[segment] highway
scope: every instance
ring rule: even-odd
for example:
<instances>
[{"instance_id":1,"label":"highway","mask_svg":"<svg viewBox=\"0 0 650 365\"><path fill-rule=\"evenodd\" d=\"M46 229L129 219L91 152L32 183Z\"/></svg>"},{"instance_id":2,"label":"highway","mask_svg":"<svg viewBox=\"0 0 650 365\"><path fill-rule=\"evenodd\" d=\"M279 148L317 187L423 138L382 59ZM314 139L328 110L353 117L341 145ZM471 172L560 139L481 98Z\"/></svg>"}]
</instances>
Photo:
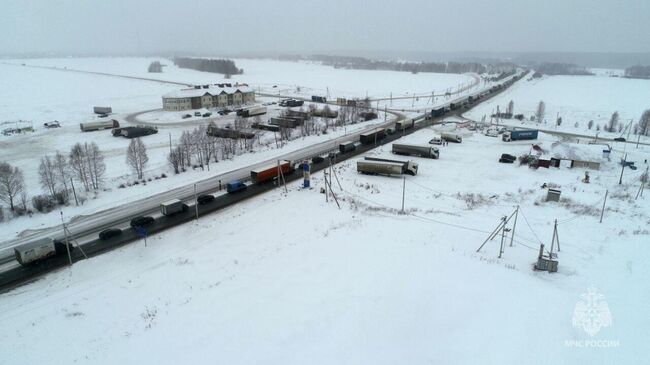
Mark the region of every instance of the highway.
<instances>
[{"instance_id":1,"label":"highway","mask_svg":"<svg viewBox=\"0 0 650 365\"><path fill-rule=\"evenodd\" d=\"M100 248L93 249L93 242L103 242L101 247L110 247L110 242L101 241L97 240L97 233L105 229L113 227L128 227L130 220L135 217L149 215L159 217L159 206L161 202L173 199L179 199L186 202L193 201L195 193L194 183L189 183L177 188L167 191L123 205L99 211L89 215L76 217L71 221L67 223L68 229L82 247L92 252L101 252ZM333 151L338 151L338 145L343 142L352 141L358 141L359 135L380 128L390 127L397 119L404 118L404 115L393 111L391 120L365 128L356 132L352 132L338 138L325 141L291 152L285 153L281 151L277 155L252 165L246 166L195 182L197 194L213 193L219 190L220 181L222 185L231 180L250 180L250 170L274 163L280 160L302 161L313 157L326 155ZM21 244L48 237L63 239L64 233L60 225L37 231L30 232L15 240L2 242L3 249L0 255L0 269L10 262L14 260L12 248ZM23 280L34 275L57 267L61 265L61 255L53 259L31 268L7 266L8 271L0 272L0 287L19 279ZM263 186L254 186L246 194L242 194L241 198L269 189ZM118 240L120 244L132 241L134 237L124 234ZM437 107L465 99L468 95L464 95L455 99L446 101ZM223 204L233 204L230 197L217 200ZM398 134L384 140L383 144L399 137L403 134ZM425 118L425 113L417 115L414 119L421 120ZM359 153L376 146L371 146L366 149L359 149ZM485 92L487 90L480 90L475 93ZM182 215L183 219L187 219L187 215Z\"/></svg>"}]
</instances>

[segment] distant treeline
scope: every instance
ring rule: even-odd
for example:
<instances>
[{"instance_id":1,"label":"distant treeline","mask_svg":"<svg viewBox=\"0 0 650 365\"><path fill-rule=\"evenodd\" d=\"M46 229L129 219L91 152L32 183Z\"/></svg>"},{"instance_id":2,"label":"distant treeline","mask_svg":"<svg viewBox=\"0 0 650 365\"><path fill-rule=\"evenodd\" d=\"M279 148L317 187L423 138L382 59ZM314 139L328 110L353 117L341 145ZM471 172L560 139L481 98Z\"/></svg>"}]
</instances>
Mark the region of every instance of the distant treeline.
<instances>
[{"instance_id":1,"label":"distant treeline","mask_svg":"<svg viewBox=\"0 0 650 365\"><path fill-rule=\"evenodd\" d=\"M237 68L234 61L225 59L213 59L191 58L181 58L177 57L173 59L175 65L181 68L187 68L207 72L219 73L227 75L243 74L244 70Z\"/></svg>"},{"instance_id":2,"label":"distant treeline","mask_svg":"<svg viewBox=\"0 0 650 365\"><path fill-rule=\"evenodd\" d=\"M496 73L507 72L515 69L516 65L507 63L502 63L495 65L490 64L486 65L474 62L463 63L459 62L409 62L387 61L378 61L360 57L349 57L327 56L318 55L313 57L327 65L337 68L355 69L372 70L381 70L402 71L414 73L422 72L443 73L449 73L458 74L467 72L484 73Z\"/></svg>"},{"instance_id":3,"label":"distant treeline","mask_svg":"<svg viewBox=\"0 0 650 365\"><path fill-rule=\"evenodd\" d=\"M318 55L309 56L305 57L290 55L279 56L280 59L293 61L300 60L320 61L323 65L331 66L335 68L371 70L378 70L401 71L415 73L423 72L460 74L468 72L496 74L513 72L516 68L516 65L511 63L503 62L488 64L473 62L412 62L386 61L379 61L361 57Z\"/></svg>"},{"instance_id":4,"label":"distant treeline","mask_svg":"<svg viewBox=\"0 0 650 365\"><path fill-rule=\"evenodd\" d=\"M541 74L552 75L594 75L583 67L574 64L566 63L543 63L534 66L535 70Z\"/></svg>"},{"instance_id":5,"label":"distant treeline","mask_svg":"<svg viewBox=\"0 0 650 365\"><path fill-rule=\"evenodd\" d=\"M650 66L645 66L635 65L637 66L632 66L625 69L625 77L634 78L650 79Z\"/></svg>"}]
</instances>

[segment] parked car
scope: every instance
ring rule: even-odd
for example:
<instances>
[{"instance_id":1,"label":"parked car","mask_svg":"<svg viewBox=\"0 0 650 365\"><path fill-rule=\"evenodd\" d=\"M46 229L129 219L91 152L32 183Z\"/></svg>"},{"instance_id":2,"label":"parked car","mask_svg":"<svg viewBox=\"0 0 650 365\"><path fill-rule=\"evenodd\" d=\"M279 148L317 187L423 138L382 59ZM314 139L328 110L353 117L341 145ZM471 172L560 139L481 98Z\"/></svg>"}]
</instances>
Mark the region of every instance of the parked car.
<instances>
[{"instance_id":1,"label":"parked car","mask_svg":"<svg viewBox=\"0 0 650 365\"><path fill-rule=\"evenodd\" d=\"M515 160L500 158L499 161L501 163L510 163L510 164L514 163Z\"/></svg>"},{"instance_id":2,"label":"parked car","mask_svg":"<svg viewBox=\"0 0 650 365\"><path fill-rule=\"evenodd\" d=\"M199 205L203 205L213 201L215 198L214 196L209 194L204 194L206 195L200 195L197 197L197 201Z\"/></svg>"},{"instance_id":3,"label":"parked car","mask_svg":"<svg viewBox=\"0 0 650 365\"><path fill-rule=\"evenodd\" d=\"M438 137L436 137L432 139L428 142L429 144L440 145L442 144L442 139Z\"/></svg>"},{"instance_id":4,"label":"parked car","mask_svg":"<svg viewBox=\"0 0 650 365\"><path fill-rule=\"evenodd\" d=\"M513 160L513 161L517 159L516 156L508 154L502 154L501 157L501 159L506 159Z\"/></svg>"},{"instance_id":5,"label":"parked car","mask_svg":"<svg viewBox=\"0 0 650 365\"><path fill-rule=\"evenodd\" d=\"M131 227L143 227L148 226L154 223L155 221L154 217L148 216L138 216L140 217L133 218L130 222Z\"/></svg>"},{"instance_id":6,"label":"parked car","mask_svg":"<svg viewBox=\"0 0 650 365\"><path fill-rule=\"evenodd\" d=\"M209 117L213 114L211 112L207 112L203 114L202 117Z\"/></svg>"},{"instance_id":7,"label":"parked car","mask_svg":"<svg viewBox=\"0 0 650 365\"><path fill-rule=\"evenodd\" d=\"M185 114L182 116L182 120L183 119L191 118L193 116L190 114Z\"/></svg>"},{"instance_id":8,"label":"parked car","mask_svg":"<svg viewBox=\"0 0 650 365\"><path fill-rule=\"evenodd\" d=\"M201 116L201 112L198 111L194 113L194 116L200 117Z\"/></svg>"},{"instance_id":9,"label":"parked car","mask_svg":"<svg viewBox=\"0 0 650 365\"><path fill-rule=\"evenodd\" d=\"M59 122L55 120L56 121L48 122L44 123L44 126L49 129L50 128L59 128L60 126Z\"/></svg>"},{"instance_id":10,"label":"parked car","mask_svg":"<svg viewBox=\"0 0 650 365\"><path fill-rule=\"evenodd\" d=\"M614 138L614 141L621 142L625 142L626 140L626 139L622 137L621 137Z\"/></svg>"},{"instance_id":11,"label":"parked car","mask_svg":"<svg viewBox=\"0 0 650 365\"><path fill-rule=\"evenodd\" d=\"M105 230L104 230L99 233L99 238L102 240L107 240L111 238L116 237L122 234L122 230L118 228L110 228Z\"/></svg>"}]
</instances>

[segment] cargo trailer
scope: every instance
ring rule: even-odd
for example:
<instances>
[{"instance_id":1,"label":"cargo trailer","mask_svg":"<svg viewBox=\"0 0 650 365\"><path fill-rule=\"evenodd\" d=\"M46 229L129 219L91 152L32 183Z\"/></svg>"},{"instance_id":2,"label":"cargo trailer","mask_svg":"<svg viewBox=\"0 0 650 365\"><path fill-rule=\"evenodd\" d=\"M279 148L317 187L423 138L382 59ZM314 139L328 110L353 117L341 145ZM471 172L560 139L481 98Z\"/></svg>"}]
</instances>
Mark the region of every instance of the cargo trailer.
<instances>
[{"instance_id":1,"label":"cargo trailer","mask_svg":"<svg viewBox=\"0 0 650 365\"><path fill-rule=\"evenodd\" d=\"M367 160L359 160L357 163L357 171L360 173L374 175L389 175L387 176L404 174L415 175L417 172L417 164L412 162L404 163L391 162Z\"/></svg>"},{"instance_id":2,"label":"cargo trailer","mask_svg":"<svg viewBox=\"0 0 650 365\"><path fill-rule=\"evenodd\" d=\"M241 116L246 117L250 117L258 115L262 115L267 113L267 108L264 106L255 106L257 107L252 107L244 110L242 111Z\"/></svg>"},{"instance_id":3,"label":"cargo trailer","mask_svg":"<svg viewBox=\"0 0 650 365\"><path fill-rule=\"evenodd\" d=\"M187 205L186 205L181 201L177 199L175 199L165 202L160 205L161 211L162 214L166 216L170 216L187 210Z\"/></svg>"},{"instance_id":4,"label":"cargo trailer","mask_svg":"<svg viewBox=\"0 0 650 365\"><path fill-rule=\"evenodd\" d=\"M513 131L509 131L505 132L502 136L502 140L506 142L521 140L533 140L538 138L538 130L517 130Z\"/></svg>"},{"instance_id":5,"label":"cargo trailer","mask_svg":"<svg viewBox=\"0 0 650 365\"><path fill-rule=\"evenodd\" d=\"M286 160L270 165L268 165L251 171L251 179L252 183L260 184L272 180L277 177L278 177L280 170L282 174L290 174L293 170L292 166L290 161Z\"/></svg>"},{"instance_id":6,"label":"cargo trailer","mask_svg":"<svg viewBox=\"0 0 650 365\"><path fill-rule=\"evenodd\" d=\"M360 142L363 144L371 144L377 142L375 141L380 141L386 137L386 132L382 127L371 132L368 132L360 135Z\"/></svg>"},{"instance_id":7,"label":"cargo trailer","mask_svg":"<svg viewBox=\"0 0 650 365\"><path fill-rule=\"evenodd\" d=\"M403 131L407 129L413 128L414 124L414 120L409 118L410 119L399 120L401 121L396 122L395 127L395 131L400 132L398 131Z\"/></svg>"},{"instance_id":8,"label":"cargo trailer","mask_svg":"<svg viewBox=\"0 0 650 365\"><path fill-rule=\"evenodd\" d=\"M356 146L354 142L348 142L344 143L341 143L339 146L339 150L341 154L347 153L355 150L356 148Z\"/></svg>"},{"instance_id":9,"label":"cargo trailer","mask_svg":"<svg viewBox=\"0 0 650 365\"><path fill-rule=\"evenodd\" d=\"M112 108L110 107L106 107L97 106L93 107L94 114L111 114L112 112Z\"/></svg>"},{"instance_id":10,"label":"cargo trailer","mask_svg":"<svg viewBox=\"0 0 650 365\"><path fill-rule=\"evenodd\" d=\"M80 129L84 132L101 130L106 129L119 128L119 122L113 118L112 120L100 121L88 122L84 123L80 123Z\"/></svg>"},{"instance_id":11,"label":"cargo trailer","mask_svg":"<svg viewBox=\"0 0 650 365\"><path fill-rule=\"evenodd\" d=\"M400 155L406 155L437 159L439 158L439 151L436 147L426 146L413 145L401 144L392 144L392 153Z\"/></svg>"},{"instance_id":12,"label":"cargo trailer","mask_svg":"<svg viewBox=\"0 0 650 365\"><path fill-rule=\"evenodd\" d=\"M460 135L452 133L442 133L441 135L441 139L442 139L449 142L460 143L462 142L462 138Z\"/></svg>"},{"instance_id":13,"label":"cargo trailer","mask_svg":"<svg viewBox=\"0 0 650 365\"><path fill-rule=\"evenodd\" d=\"M402 160L384 159L382 158L368 157L363 158L367 161L380 162L396 163L402 165L402 173L414 176L417 175L418 169L418 163L408 160L406 161Z\"/></svg>"}]
</instances>

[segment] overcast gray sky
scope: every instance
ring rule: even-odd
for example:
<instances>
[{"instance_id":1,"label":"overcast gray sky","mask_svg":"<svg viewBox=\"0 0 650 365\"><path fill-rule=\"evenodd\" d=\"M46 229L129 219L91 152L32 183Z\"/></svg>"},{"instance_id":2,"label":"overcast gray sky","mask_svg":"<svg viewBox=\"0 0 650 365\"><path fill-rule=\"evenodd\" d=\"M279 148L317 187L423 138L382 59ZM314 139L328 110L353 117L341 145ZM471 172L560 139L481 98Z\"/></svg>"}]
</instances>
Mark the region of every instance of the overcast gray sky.
<instances>
[{"instance_id":1,"label":"overcast gray sky","mask_svg":"<svg viewBox=\"0 0 650 365\"><path fill-rule=\"evenodd\" d=\"M182 1L176 0L104 0L2 0L0 19L0 53L54 52L59 53L144 53L172 51L212 54L230 54L244 52L271 52L304 53L348 51L436 51L441 52L480 51L650 52L650 0L445 0L366 1L324 0L317 1L259 0L235 1L211 0Z\"/></svg>"}]
</instances>

